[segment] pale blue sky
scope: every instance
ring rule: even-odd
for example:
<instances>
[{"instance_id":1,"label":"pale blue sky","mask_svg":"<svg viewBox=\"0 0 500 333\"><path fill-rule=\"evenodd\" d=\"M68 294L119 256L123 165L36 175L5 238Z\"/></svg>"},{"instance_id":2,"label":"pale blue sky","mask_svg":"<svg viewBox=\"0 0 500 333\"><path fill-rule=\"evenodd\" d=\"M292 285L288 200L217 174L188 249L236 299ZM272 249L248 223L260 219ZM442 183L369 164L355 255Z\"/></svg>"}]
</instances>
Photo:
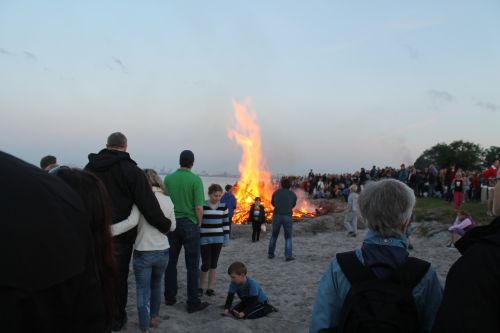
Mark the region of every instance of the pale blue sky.
<instances>
[{"instance_id":1,"label":"pale blue sky","mask_svg":"<svg viewBox=\"0 0 500 333\"><path fill-rule=\"evenodd\" d=\"M108 133L120 130L128 136L131 156L143 167L177 167L178 152L188 147L196 154L196 170L235 172L241 155L239 147L227 137L227 129L234 124L231 100L250 97L261 127L264 153L272 172L305 173L311 168L320 171L343 171L376 165L394 165L411 162L425 149L436 143L462 139L486 146L500 145L500 1L136 1L0 1L0 149L36 164L43 155L54 153L62 163L85 165L87 154L103 148Z\"/></svg>"}]
</instances>

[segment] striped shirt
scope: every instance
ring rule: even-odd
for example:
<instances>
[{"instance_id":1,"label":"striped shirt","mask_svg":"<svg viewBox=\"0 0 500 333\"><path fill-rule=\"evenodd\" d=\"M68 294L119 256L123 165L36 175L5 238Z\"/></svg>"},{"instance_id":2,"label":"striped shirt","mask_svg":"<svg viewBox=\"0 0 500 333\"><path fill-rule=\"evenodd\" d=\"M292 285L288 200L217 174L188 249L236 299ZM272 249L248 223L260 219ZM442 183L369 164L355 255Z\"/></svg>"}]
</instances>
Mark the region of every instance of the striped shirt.
<instances>
[{"instance_id":1,"label":"striped shirt","mask_svg":"<svg viewBox=\"0 0 500 333\"><path fill-rule=\"evenodd\" d=\"M213 209L210 205L208 201L205 201L203 208L203 216L201 225L200 230L200 244L202 245L218 243L227 243L229 240L229 233L230 229L228 215L228 210L225 203L219 202L216 209Z\"/></svg>"}]
</instances>

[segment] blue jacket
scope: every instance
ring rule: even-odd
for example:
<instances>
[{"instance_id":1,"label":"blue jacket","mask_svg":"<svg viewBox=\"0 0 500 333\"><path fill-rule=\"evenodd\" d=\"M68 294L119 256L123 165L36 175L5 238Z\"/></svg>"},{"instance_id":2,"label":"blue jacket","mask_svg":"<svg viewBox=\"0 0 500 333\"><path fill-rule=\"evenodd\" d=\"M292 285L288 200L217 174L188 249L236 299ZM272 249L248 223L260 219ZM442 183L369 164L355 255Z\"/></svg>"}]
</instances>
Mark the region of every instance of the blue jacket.
<instances>
[{"instance_id":1,"label":"blue jacket","mask_svg":"<svg viewBox=\"0 0 500 333\"><path fill-rule=\"evenodd\" d=\"M225 192L222 196L220 202L225 203L226 203L228 210L228 217L230 220L233 216L234 214L234 211L237 205L237 201L236 198L233 193L227 192Z\"/></svg>"},{"instance_id":2,"label":"blue jacket","mask_svg":"<svg viewBox=\"0 0 500 333\"><path fill-rule=\"evenodd\" d=\"M351 286L348 280L342 271L335 256L329 265L322 278L319 285L311 319L309 333L317 333L321 328L337 327L339 323L341 310L346 296L349 291ZM431 265L428 271L412 292L419 315L419 319L423 332L430 332L442 299L442 287L434 269ZM383 249L377 253L367 253L371 257L378 256L378 260L384 260L389 266L394 266L396 261L404 261L408 254L406 250L406 238L384 238L371 230L369 230L363 244L363 250L372 251L377 248ZM361 263L366 264L361 249L356 249L356 254ZM405 254L405 258L401 258L401 253ZM385 258L379 255L385 253ZM393 250L393 255L388 254ZM386 246L395 248L384 248Z\"/></svg>"}]
</instances>

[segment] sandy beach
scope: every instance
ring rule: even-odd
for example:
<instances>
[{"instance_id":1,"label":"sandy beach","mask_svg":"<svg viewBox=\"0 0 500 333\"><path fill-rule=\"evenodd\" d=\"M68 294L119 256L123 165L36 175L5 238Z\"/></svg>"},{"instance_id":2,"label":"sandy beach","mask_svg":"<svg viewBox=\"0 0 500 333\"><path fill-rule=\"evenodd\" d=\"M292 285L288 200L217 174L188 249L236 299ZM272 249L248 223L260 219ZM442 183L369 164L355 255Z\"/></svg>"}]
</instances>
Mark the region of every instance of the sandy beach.
<instances>
[{"instance_id":1,"label":"sandy beach","mask_svg":"<svg viewBox=\"0 0 500 333\"><path fill-rule=\"evenodd\" d=\"M284 261L284 240L281 233L277 246L275 259L267 259L267 251L269 232L262 234L260 242L251 243L251 225L233 225L233 238L230 244L223 248L220 258L216 290L216 296L210 297L204 296L202 301L207 301L211 304L206 310L191 314L186 313L186 272L182 252L179 261L179 286L178 303L173 306L161 305L159 327L151 331L160 332L191 332L202 331L206 333L213 332L307 332L310 318L319 281L328 263L337 252L348 251L360 246L367 229L361 230L357 238L346 237L343 227L343 214L333 214L294 224L293 252L297 260L290 262ZM279 309L278 313L273 313L267 317L255 320L239 320L221 315L229 281L226 271L229 264L237 260L244 262L247 266L249 275L259 282L268 296L270 303ZM429 261L435 266L443 285L450 266L459 256L458 250L446 248L447 232L440 232L428 238L414 235L415 250L410 254ZM129 276L128 322L123 332L139 332L135 292L135 280L132 269ZM419 223L414 223L414 227L418 233Z\"/></svg>"}]
</instances>

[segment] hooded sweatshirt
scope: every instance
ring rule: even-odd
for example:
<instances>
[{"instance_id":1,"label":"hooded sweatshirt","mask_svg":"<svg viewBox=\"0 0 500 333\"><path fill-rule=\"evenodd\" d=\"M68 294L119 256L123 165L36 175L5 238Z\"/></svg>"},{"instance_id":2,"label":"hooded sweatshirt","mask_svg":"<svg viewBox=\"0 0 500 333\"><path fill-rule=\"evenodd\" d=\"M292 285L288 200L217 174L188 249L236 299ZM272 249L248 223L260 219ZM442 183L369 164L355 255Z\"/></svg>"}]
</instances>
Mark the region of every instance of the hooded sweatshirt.
<instances>
[{"instance_id":1,"label":"hooded sweatshirt","mask_svg":"<svg viewBox=\"0 0 500 333\"><path fill-rule=\"evenodd\" d=\"M107 149L103 149L97 154L89 154L89 163L85 166L85 170L92 172L103 181L110 196L112 203L112 217L113 223L117 223L127 218L130 214L134 203L136 204L142 214L149 223L163 233L169 232L171 221L165 217L162 211L147 179L144 172L137 166L136 162L132 160L127 152ZM138 228L134 228L114 238L114 240L119 242L134 243Z\"/></svg>"}]
</instances>

